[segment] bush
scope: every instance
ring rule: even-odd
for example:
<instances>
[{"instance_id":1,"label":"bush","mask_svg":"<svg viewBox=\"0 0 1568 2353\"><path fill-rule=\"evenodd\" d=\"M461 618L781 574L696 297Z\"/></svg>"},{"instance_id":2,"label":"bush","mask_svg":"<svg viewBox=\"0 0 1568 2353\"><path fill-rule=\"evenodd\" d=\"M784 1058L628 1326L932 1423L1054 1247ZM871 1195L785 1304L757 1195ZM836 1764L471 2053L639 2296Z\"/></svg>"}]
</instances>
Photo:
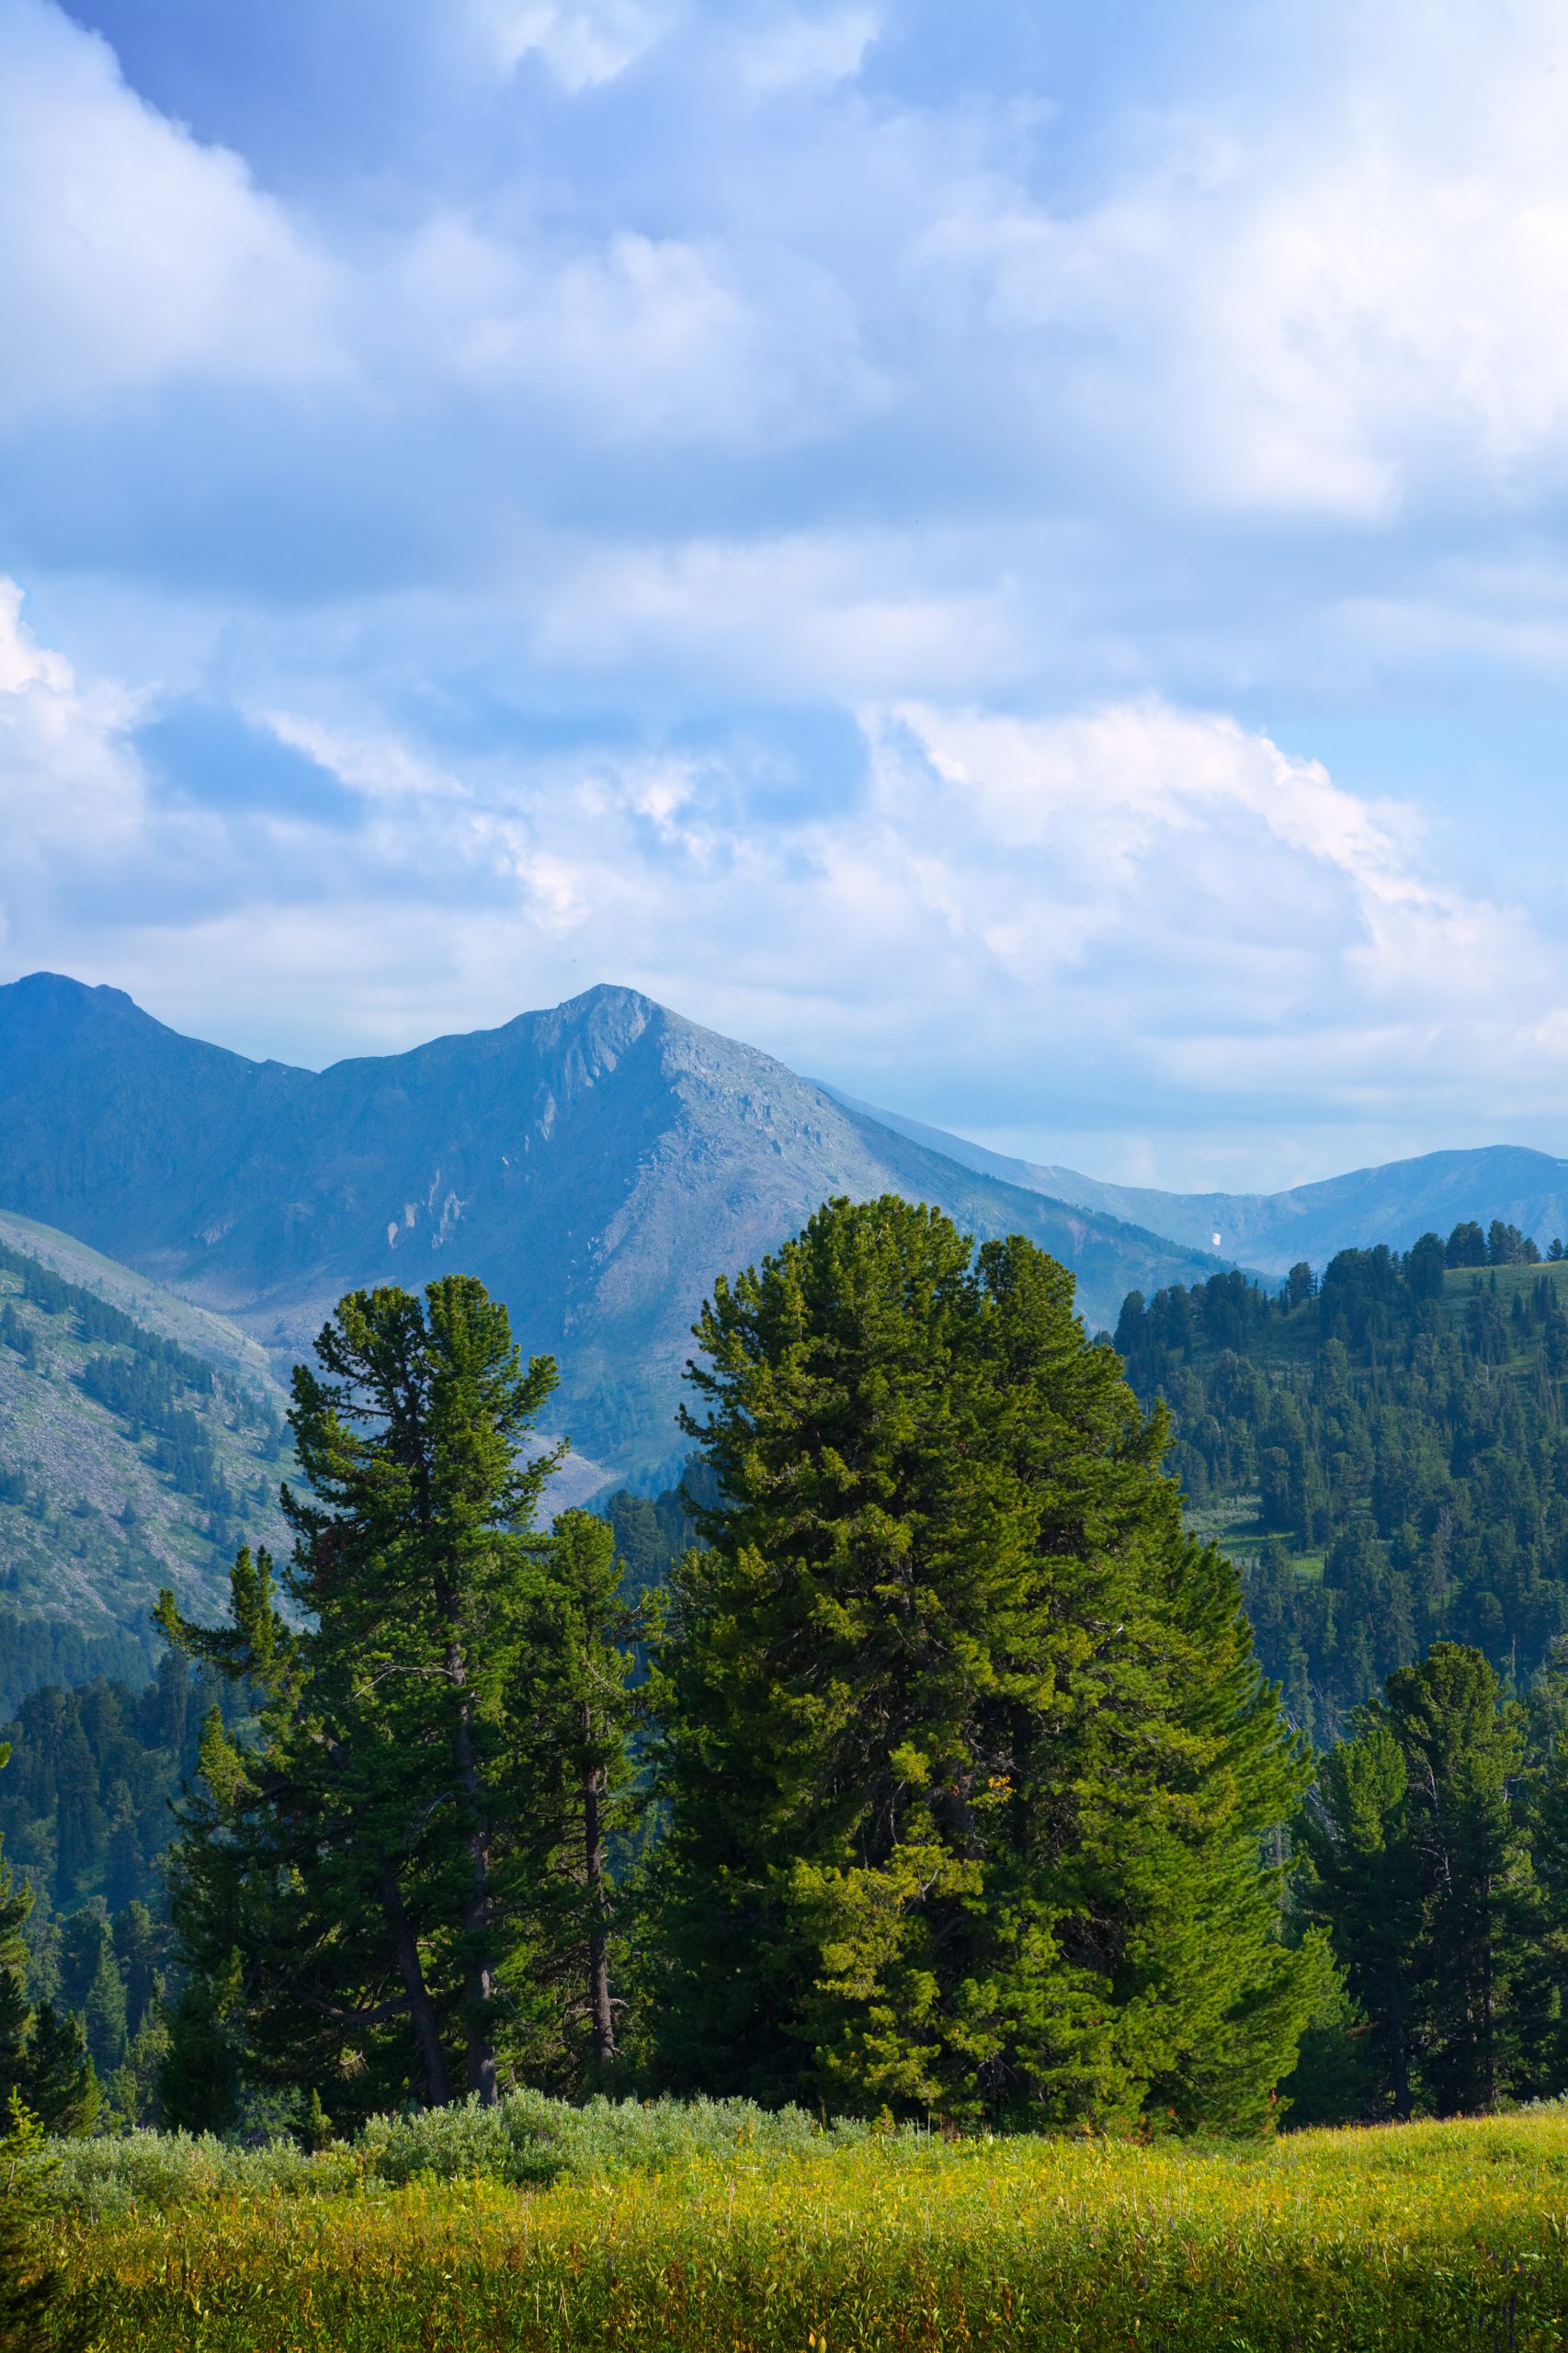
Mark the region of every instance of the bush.
<instances>
[{"instance_id":1,"label":"bush","mask_svg":"<svg viewBox=\"0 0 1568 2353\"><path fill-rule=\"evenodd\" d=\"M866 2123L839 2121L824 2127L798 2108L768 2112L749 2100L593 2100L580 2108L527 2090L511 2093L488 2110L472 2100L435 2110L370 2119L351 2143L308 2154L290 2138L251 2148L212 2135L137 2130L122 2136L61 2143L51 2187L51 2201L62 2208L101 2213L169 2208L223 2197L325 2195L426 2181L483 2180L506 2187L544 2186L564 2178L613 2180L639 2171L664 2173L707 2161L744 2158L749 2168L769 2170L810 2152L821 2154L881 2137L898 2147L926 2147L929 2136L910 2126L883 2136Z\"/></svg>"}]
</instances>

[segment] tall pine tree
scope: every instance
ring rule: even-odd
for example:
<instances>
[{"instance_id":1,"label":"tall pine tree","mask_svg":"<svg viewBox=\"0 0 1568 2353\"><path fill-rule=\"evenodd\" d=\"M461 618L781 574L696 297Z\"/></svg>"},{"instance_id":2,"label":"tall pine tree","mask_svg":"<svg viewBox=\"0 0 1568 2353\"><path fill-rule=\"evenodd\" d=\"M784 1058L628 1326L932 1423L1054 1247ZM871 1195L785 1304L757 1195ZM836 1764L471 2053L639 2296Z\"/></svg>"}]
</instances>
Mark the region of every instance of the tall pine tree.
<instances>
[{"instance_id":1,"label":"tall pine tree","mask_svg":"<svg viewBox=\"0 0 1568 2353\"><path fill-rule=\"evenodd\" d=\"M668 1820L653 1878L655 2027L665 2079L722 2091L1011 2121L1157 2117L1185 2127L1257 2126L1323 1985L1321 1949L1288 1950L1278 1938L1278 1875L1261 1847L1295 1803L1305 1768L1255 1664L1233 1569L1183 1532L1160 1414L1143 1419L1111 1352L1085 1340L1065 1270L1017 1236L978 1253L941 1212L889 1199L827 1204L779 1254L716 1290L699 1322L699 1413L687 1415L720 1495L699 1518L709 1546L680 1565L657 1674L658 1788Z\"/></svg>"},{"instance_id":2,"label":"tall pine tree","mask_svg":"<svg viewBox=\"0 0 1568 2353\"><path fill-rule=\"evenodd\" d=\"M473 1278L433 1281L421 1300L392 1288L347 1295L317 1340L318 1370L296 1370L290 1423L309 1492L283 1497L297 1541L284 1586L304 1624L297 1633L283 1621L266 1563L237 1563L230 1628L192 1627L165 1597L161 1623L179 1646L251 1686L261 1705L254 1738L233 1740L214 1715L202 1743L202 1792L175 1860L176 1915L187 1972L214 1981L239 1951L252 2071L322 2091L330 2109L413 2096L438 2105L461 2089L494 2102L516 1928L504 1903L509 1849L529 1802L508 1728L523 1622L540 1576L534 1507L558 1456L524 1448L556 1375L547 1358L521 1368L504 1310Z\"/></svg>"}]
</instances>

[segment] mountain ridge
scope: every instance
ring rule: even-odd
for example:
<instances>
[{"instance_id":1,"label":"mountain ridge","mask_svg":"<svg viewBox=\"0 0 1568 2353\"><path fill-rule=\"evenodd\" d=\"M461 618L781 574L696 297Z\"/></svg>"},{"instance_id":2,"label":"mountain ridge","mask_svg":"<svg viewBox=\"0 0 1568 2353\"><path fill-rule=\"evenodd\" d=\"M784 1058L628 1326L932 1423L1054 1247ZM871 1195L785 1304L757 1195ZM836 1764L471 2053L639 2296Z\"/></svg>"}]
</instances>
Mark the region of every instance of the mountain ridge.
<instances>
[{"instance_id":1,"label":"mountain ridge","mask_svg":"<svg viewBox=\"0 0 1568 2353\"><path fill-rule=\"evenodd\" d=\"M692 1318L714 1279L777 1246L827 1196L895 1190L938 1203L982 1237L1018 1228L1074 1267L1091 1324L1112 1323L1125 1291L1211 1271L1214 1258L1116 1219L989 1177L843 1105L772 1057L692 1022L636 991L607 984L488 1030L447 1035L397 1055L347 1058L318 1073L245 1059L165 1028L119 993L41 974L0 989L0 1203L59 1227L244 1327L279 1361L300 1353L344 1289L384 1279L417 1285L455 1265L480 1275L510 1305L520 1343L562 1363L556 1424L617 1472L653 1475L680 1455L674 1417Z\"/></svg>"},{"instance_id":2,"label":"mountain ridge","mask_svg":"<svg viewBox=\"0 0 1568 2353\"><path fill-rule=\"evenodd\" d=\"M1092 1178L1068 1167L1017 1158L827 1087L843 1105L985 1174L1098 1214L1109 1215L1188 1246L1210 1249L1269 1276L1282 1275L1302 1259L1319 1268L1341 1248L1407 1247L1426 1231L1446 1232L1461 1220L1514 1224L1545 1242L1568 1233L1568 1161L1527 1146L1504 1144L1436 1151L1349 1171L1271 1193L1180 1193Z\"/></svg>"}]
</instances>

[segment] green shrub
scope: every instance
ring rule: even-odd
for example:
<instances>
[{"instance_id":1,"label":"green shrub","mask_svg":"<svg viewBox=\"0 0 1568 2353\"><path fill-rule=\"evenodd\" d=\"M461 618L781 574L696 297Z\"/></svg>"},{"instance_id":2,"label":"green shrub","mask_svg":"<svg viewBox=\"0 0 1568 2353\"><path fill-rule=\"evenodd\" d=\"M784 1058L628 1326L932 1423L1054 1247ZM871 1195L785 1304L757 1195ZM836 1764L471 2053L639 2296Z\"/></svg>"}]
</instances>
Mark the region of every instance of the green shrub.
<instances>
[{"instance_id":1,"label":"green shrub","mask_svg":"<svg viewBox=\"0 0 1568 2353\"><path fill-rule=\"evenodd\" d=\"M850 2121L824 2126L797 2108L771 2113L746 2100L593 2100L578 2108L533 2091L517 2091L486 2110L472 2100L439 2109L369 2120L352 2142L307 2154L290 2138L250 2148L213 2135L138 2130L125 2135L60 2143L50 2194L63 2210L105 2213L162 2210L228 2197L325 2195L426 2181L483 2180L505 2187L542 2187L561 2179L618 2179L635 2172L663 2173L743 2154L750 2167L771 2168L813 2154L853 2147L873 2136L876 2128ZM905 2127L891 2138L900 2147L926 2146L925 2132Z\"/></svg>"}]
</instances>

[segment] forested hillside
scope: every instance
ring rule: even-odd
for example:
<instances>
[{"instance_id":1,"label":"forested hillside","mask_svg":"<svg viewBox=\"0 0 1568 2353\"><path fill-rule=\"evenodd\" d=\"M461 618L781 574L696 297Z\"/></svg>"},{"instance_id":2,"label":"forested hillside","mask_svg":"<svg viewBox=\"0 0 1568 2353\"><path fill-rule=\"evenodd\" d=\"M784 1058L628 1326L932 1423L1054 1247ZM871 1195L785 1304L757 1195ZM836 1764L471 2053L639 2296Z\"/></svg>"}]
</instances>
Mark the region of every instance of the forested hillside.
<instances>
[{"instance_id":1,"label":"forested hillside","mask_svg":"<svg viewBox=\"0 0 1568 2353\"><path fill-rule=\"evenodd\" d=\"M276 1540L282 1531L276 1501L284 1462L282 1401L259 1350L232 1329L38 1228L0 1221L0 1711L48 1680L78 1681L97 1671L143 1679L153 1661L150 1607L164 1584L196 1597L222 1590L229 1561L241 1540Z\"/></svg>"},{"instance_id":2,"label":"forested hillside","mask_svg":"<svg viewBox=\"0 0 1568 2353\"><path fill-rule=\"evenodd\" d=\"M1339 1253L1318 1279L1301 1264L1275 1298L1235 1273L1126 1302L1115 1337L1136 1391L1146 1404L1162 1395L1173 1414L1173 1455L1195 1525L1216 1535L1244 1566L1247 1602L1265 1667L1282 1682L1292 1718L1320 1741L1335 1736L1354 1707L1439 1639L1475 1644L1517 1687L1536 1672L1568 1617L1568 1259L1540 1256L1515 1228L1462 1225L1445 1243L1428 1234L1404 1255L1381 1247Z\"/></svg>"}]
</instances>

